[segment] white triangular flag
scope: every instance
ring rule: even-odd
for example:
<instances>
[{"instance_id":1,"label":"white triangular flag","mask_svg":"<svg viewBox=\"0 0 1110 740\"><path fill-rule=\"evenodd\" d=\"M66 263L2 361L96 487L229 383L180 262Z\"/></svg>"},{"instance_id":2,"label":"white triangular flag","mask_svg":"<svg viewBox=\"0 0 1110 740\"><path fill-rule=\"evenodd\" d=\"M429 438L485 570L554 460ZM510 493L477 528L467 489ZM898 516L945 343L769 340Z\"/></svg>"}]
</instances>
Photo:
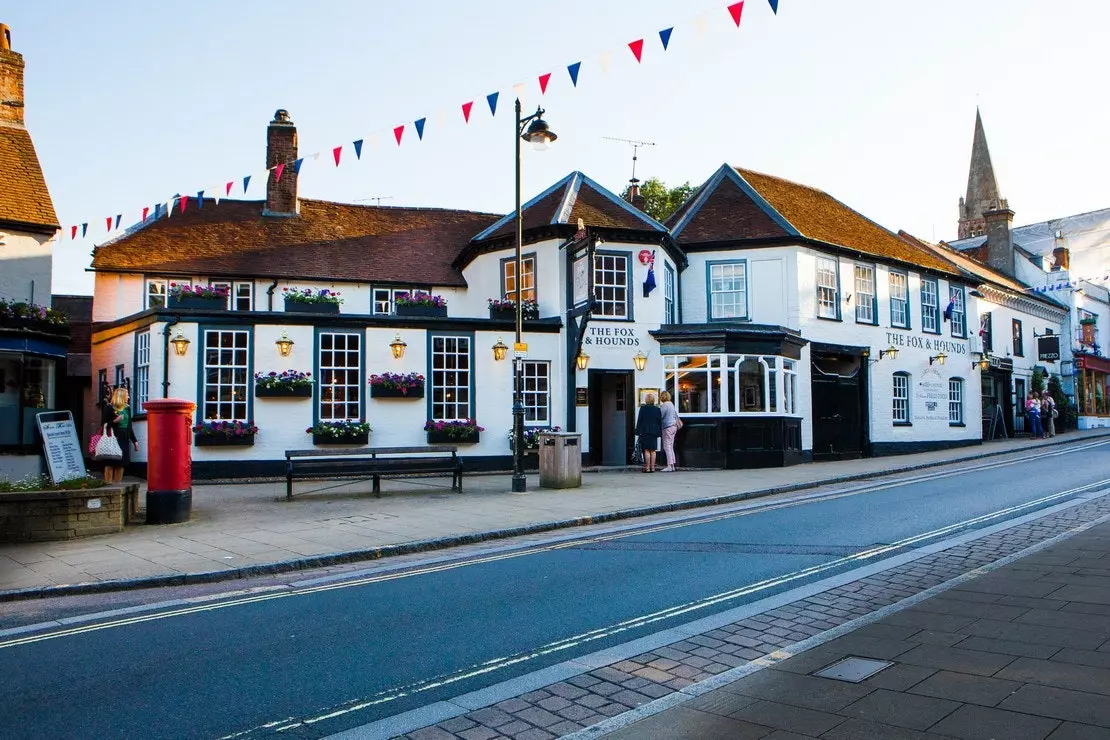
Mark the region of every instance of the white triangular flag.
<instances>
[{"instance_id":1,"label":"white triangular flag","mask_svg":"<svg viewBox=\"0 0 1110 740\"><path fill-rule=\"evenodd\" d=\"M612 57L612 51L604 51L599 54L598 60L603 72L604 73L608 73L611 65Z\"/></svg>"}]
</instances>

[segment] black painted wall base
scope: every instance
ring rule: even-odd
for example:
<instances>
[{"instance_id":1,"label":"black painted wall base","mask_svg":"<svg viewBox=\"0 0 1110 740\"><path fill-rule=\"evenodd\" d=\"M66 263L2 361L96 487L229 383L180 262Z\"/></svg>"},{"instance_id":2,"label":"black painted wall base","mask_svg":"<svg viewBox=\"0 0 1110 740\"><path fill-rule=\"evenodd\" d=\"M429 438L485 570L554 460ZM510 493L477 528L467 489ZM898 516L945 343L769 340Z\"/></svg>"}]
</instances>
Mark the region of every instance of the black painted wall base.
<instances>
[{"instance_id":1,"label":"black painted wall base","mask_svg":"<svg viewBox=\"0 0 1110 740\"><path fill-rule=\"evenodd\" d=\"M908 454L981 445L982 439L970 439L966 440L946 440L911 442L872 442L871 447L871 456L875 457Z\"/></svg>"}]
</instances>

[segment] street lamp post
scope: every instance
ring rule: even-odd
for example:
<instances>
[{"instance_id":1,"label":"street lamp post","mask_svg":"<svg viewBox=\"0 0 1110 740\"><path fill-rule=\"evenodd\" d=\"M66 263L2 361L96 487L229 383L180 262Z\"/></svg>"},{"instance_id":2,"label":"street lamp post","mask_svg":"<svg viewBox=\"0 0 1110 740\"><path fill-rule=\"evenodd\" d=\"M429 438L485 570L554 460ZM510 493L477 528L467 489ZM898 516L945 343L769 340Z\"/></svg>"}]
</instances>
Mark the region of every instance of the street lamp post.
<instances>
[{"instance_id":1,"label":"street lamp post","mask_svg":"<svg viewBox=\"0 0 1110 740\"><path fill-rule=\"evenodd\" d=\"M521 183L521 141L528 141L537 150L544 149L557 138L542 118L544 111L540 106L531 116L522 117L521 103L519 97L515 101L515 220L516 234L514 275L515 335L513 366L513 464L512 491L520 493L527 491L527 481L523 469L524 408L523 404L522 349L523 298L522 291L522 234Z\"/></svg>"}]
</instances>

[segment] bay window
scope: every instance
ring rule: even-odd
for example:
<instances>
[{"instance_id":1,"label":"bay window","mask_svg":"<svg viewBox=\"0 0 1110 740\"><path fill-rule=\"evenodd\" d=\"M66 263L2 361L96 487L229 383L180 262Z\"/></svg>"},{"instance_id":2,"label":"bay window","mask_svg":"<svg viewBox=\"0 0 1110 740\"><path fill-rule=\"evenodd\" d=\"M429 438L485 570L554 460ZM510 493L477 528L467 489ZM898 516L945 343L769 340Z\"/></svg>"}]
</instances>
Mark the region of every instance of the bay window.
<instances>
[{"instance_id":1,"label":"bay window","mask_svg":"<svg viewBox=\"0 0 1110 740\"><path fill-rule=\"evenodd\" d=\"M721 354L703 355L664 355L664 390L669 391L680 414L705 415L769 414L797 414L797 361L777 356Z\"/></svg>"}]
</instances>

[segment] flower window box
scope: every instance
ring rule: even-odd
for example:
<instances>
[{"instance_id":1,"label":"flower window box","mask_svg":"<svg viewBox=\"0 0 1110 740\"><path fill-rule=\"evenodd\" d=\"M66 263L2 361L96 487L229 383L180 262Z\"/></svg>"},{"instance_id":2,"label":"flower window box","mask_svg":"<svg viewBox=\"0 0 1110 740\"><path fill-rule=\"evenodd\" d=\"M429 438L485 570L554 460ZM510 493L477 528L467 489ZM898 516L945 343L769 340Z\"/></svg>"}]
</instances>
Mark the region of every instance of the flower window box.
<instances>
[{"instance_id":1,"label":"flower window box","mask_svg":"<svg viewBox=\"0 0 1110 740\"><path fill-rule=\"evenodd\" d=\"M404 293L397 294L394 300L395 312L397 316L426 318L431 317L447 317L447 301L440 296L435 296L425 292L418 291L412 294Z\"/></svg>"},{"instance_id":2,"label":"flower window box","mask_svg":"<svg viewBox=\"0 0 1110 740\"><path fill-rule=\"evenodd\" d=\"M325 289L315 290L307 288L303 289L285 287L283 292L285 311L290 312L325 314L339 314L342 301L341 293Z\"/></svg>"},{"instance_id":3,"label":"flower window box","mask_svg":"<svg viewBox=\"0 0 1110 740\"><path fill-rule=\"evenodd\" d=\"M312 386L302 387L265 387L256 385L255 390L255 396L258 398L311 398L313 393Z\"/></svg>"},{"instance_id":4,"label":"flower window box","mask_svg":"<svg viewBox=\"0 0 1110 740\"><path fill-rule=\"evenodd\" d=\"M387 373L371 375L369 381L371 398L404 398L419 399L425 396L425 379L423 375L414 372L405 374Z\"/></svg>"},{"instance_id":5,"label":"flower window box","mask_svg":"<svg viewBox=\"0 0 1110 740\"><path fill-rule=\"evenodd\" d=\"M218 287L183 285L171 283L169 290L167 308L174 308L208 310L226 310L228 306L228 292L226 288Z\"/></svg>"},{"instance_id":6,"label":"flower window box","mask_svg":"<svg viewBox=\"0 0 1110 740\"><path fill-rule=\"evenodd\" d=\"M198 447L216 447L239 446L254 446L255 434L242 434L233 436L211 435L194 435L194 444Z\"/></svg>"},{"instance_id":7,"label":"flower window box","mask_svg":"<svg viewBox=\"0 0 1110 740\"><path fill-rule=\"evenodd\" d=\"M314 382L310 373L293 370L287 370L280 373L273 371L268 373L260 372L255 372L255 396L259 398L308 398L312 396Z\"/></svg>"},{"instance_id":8,"label":"flower window box","mask_svg":"<svg viewBox=\"0 0 1110 740\"><path fill-rule=\"evenodd\" d=\"M197 424L193 427L195 447L207 446L253 446L255 436L259 430L252 422L209 420Z\"/></svg>"},{"instance_id":9,"label":"flower window box","mask_svg":"<svg viewBox=\"0 0 1110 740\"><path fill-rule=\"evenodd\" d=\"M305 431L312 435L313 445L364 445L368 444L371 428L369 424L359 421L338 421L336 422L319 422Z\"/></svg>"},{"instance_id":10,"label":"flower window box","mask_svg":"<svg viewBox=\"0 0 1110 740\"><path fill-rule=\"evenodd\" d=\"M514 301L510 299L488 299L489 317L494 320L515 321L516 317L516 306ZM534 300L525 300L522 305L522 319L526 321L538 319L539 315L538 303Z\"/></svg>"},{"instance_id":11,"label":"flower window box","mask_svg":"<svg viewBox=\"0 0 1110 740\"><path fill-rule=\"evenodd\" d=\"M428 421L424 427L427 434L427 440L429 444L477 444L480 440L480 432L485 430L477 424L473 419L462 421Z\"/></svg>"}]
</instances>

